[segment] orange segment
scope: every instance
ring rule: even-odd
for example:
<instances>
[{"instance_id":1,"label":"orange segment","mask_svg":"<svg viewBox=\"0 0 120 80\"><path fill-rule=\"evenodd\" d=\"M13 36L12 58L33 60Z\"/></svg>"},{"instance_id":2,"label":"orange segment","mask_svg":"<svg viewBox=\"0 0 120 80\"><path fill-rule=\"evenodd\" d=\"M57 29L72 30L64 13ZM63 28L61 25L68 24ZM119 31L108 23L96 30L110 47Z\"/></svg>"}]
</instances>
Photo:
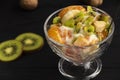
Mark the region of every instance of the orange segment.
<instances>
[{"instance_id":1,"label":"orange segment","mask_svg":"<svg viewBox=\"0 0 120 80\"><path fill-rule=\"evenodd\" d=\"M51 25L50 29L48 31L48 36L57 42L62 43L63 45L63 41L60 35L60 30L58 26L56 25Z\"/></svg>"}]
</instances>

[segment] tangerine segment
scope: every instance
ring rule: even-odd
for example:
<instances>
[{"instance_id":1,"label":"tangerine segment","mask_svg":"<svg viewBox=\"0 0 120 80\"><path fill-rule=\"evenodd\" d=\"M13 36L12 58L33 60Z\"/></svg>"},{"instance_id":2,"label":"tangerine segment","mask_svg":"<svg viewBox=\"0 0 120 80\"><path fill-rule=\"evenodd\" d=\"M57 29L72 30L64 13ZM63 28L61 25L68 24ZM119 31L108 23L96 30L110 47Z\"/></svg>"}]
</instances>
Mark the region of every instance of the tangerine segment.
<instances>
[{"instance_id":1,"label":"tangerine segment","mask_svg":"<svg viewBox=\"0 0 120 80\"><path fill-rule=\"evenodd\" d=\"M48 36L57 42L61 43L62 45L64 43L60 34L60 30L58 26L56 25L51 25L50 29L48 31Z\"/></svg>"}]
</instances>

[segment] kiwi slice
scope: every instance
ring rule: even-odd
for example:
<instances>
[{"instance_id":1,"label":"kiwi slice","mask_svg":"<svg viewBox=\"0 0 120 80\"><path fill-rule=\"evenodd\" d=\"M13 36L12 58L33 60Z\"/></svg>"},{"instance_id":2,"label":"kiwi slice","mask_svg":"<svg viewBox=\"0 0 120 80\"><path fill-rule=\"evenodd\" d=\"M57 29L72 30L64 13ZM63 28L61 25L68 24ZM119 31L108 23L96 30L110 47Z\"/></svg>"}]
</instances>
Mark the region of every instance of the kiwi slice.
<instances>
[{"instance_id":1,"label":"kiwi slice","mask_svg":"<svg viewBox=\"0 0 120 80\"><path fill-rule=\"evenodd\" d=\"M25 51L29 51L27 52L37 50L41 48L43 46L44 42L43 38L41 38L43 37L39 35L34 33L24 33L17 36L19 37L16 37L16 40L20 41L23 45L23 50Z\"/></svg>"},{"instance_id":2,"label":"kiwi slice","mask_svg":"<svg viewBox=\"0 0 120 80\"><path fill-rule=\"evenodd\" d=\"M22 53L22 43L16 40L7 40L9 41L5 41L0 44L0 60L3 61L12 61L18 58Z\"/></svg>"}]
</instances>

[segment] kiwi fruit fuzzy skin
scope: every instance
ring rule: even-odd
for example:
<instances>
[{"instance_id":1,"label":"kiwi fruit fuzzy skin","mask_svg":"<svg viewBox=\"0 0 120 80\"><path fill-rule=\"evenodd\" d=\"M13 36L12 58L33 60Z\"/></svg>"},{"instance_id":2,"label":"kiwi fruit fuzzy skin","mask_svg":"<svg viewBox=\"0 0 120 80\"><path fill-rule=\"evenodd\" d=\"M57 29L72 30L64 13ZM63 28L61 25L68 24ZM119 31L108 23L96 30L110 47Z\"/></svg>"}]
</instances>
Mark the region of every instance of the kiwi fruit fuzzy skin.
<instances>
[{"instance_id":1,"label":"kiwi fruit fuzzy skin","mask_svg":"<svg viewBox=\"0 0 120 80\"><path fill-rule=\"evenodd\" d=\"M33 10L37 8L38 4L38 0L20 0L20 7L26 10Z\"/></svg>"}]
</instances>

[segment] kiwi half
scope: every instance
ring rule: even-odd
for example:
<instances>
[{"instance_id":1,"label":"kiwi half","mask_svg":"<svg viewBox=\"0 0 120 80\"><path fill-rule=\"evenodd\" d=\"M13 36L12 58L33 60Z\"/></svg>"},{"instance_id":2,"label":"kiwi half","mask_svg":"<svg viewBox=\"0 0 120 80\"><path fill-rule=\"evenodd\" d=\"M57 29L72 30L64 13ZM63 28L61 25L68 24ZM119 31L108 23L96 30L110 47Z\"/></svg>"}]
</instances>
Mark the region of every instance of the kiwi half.
<instances>
[{"instance_id":1,"label":"kiwi half","mask_svg":"<svg viewBox=\"0 0 120 80\"><path fill-rule=\"evenodd\" d=\"M22 43L16 40L7 40L9 41L5 41L0 44L0 60L3 61L12 61L18 58L22 53Z\"/></svg>"},{"instance_id":2,"label":"kiwi half","mask_svg":"<svg viewBox=\"0 0 120 80\"><path fill-rule=\"evenodd\" d=\"M16 40L20 41L23 45L23 50L25 51L29 51L27 52L37 50L41 48L43 46L44 42L43 38L41 38L43 37L39 35L34 33L25 33L18 35L16 38Z\"/></svg>"}]
</instances>

